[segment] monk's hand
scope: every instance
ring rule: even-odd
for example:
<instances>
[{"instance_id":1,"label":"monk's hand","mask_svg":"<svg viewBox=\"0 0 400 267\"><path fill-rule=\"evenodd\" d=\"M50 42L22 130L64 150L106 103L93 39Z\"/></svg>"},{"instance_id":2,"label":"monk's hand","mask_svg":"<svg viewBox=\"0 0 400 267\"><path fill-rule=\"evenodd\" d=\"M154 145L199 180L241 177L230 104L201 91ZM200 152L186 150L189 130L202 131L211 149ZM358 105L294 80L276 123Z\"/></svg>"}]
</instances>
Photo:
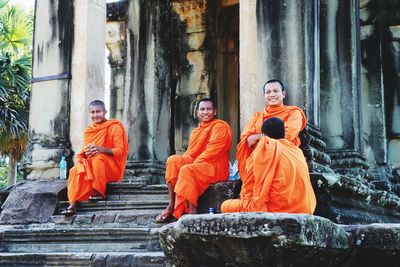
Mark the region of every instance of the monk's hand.
<instances>
[{"instance_id":1,"label":"monk's hand","mask_svg":"<svg viewBox=\"0 0 400 267\"><path fill-rule=\"evenodd\" d=\"M247 139L247 143L248 147L251 147L255 145L259 140L262 136L261 134L252 134L254 135L250 135Z\"/></svg>"},{"instance_id":2,"label":"monk's hand","mask_svg":"<svg viewBox=\"0 0 400 267\"><path fill-rule=\"evenodd\" d=\"M93 144L88 144L86 147L84 152L85 152L86 157L91 157L96 155L97 154L101 153L101 147Z\"/></svg>"}]
</instances>

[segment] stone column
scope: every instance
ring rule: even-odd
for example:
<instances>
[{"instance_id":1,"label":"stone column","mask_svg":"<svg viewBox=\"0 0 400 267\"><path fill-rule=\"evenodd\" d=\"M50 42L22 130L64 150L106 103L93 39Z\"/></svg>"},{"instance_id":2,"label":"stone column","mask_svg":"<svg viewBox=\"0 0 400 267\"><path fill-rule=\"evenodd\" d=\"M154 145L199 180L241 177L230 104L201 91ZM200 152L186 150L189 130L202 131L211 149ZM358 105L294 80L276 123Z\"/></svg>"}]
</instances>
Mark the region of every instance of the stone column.
<instances>
[{"instance_id":1,"label":"stone column","mask_svg":"<svg viewBox=\"0 0 400 267\"><path fill-rule=\"evenodd\" d=\"M53 179L59 176L58 165L62 154L67 154L70 147L69 134L70 91L71 63L71 48L73 40L73 29L74 12L72 0L55 0L53 1L36 1L33 55L32 91L30 109L29 128L30 134L29 138L30 144L24 158L23 165L28 174L26 179Z\"/></svg>"},{"instance_id":2,"label":"stone column","mask_svg":"<svg viewBox=\"0 0 400 267\"><path fill-rule=\"evenodd\" d=\"M170 144L170 129L171 116L169 48L170 44L168 38L170 33L169 14L169 5L168 1L148 0L129 1L126 28L127 58L124 93L124 103L123 120L127 126L129 142L129 151L126 175L126 179L144 183L159 183L164 175L164 163L169 154Z\"/></svg>"},{"instance_id":3,"label":"stone column","mask_svg":"<svg viewBox=\"0 0 400 267\"><path fill-rule=\"evenodd\" d=\"M400 23L396 23L399 24L394 26L389 27L391 35L390 43L388 44L393 48L386 52L391 53L388 58L391 62L390 74L387 84L391 86L388 91L392 93L387 96L390 100L389 105L390 107L389 112L389 135L390 133L388 144L388 160L391 165L395 168L400 169Z\"/></svg>"},{"instance_id":4,"label":"stone column","mask_svg":"<svg viewBox=\"0 0 400 267\"><path fill-rule=\"evenodd\" d=\"M81 150L83 139L82 134L84 130L91 121L89 115L88 104L95 99L104 100L105 65L106 7L106 0L93 0L79 1L74 1L75 18L73 22L75 26L74 37L72 60L72 79L71 83L70 118L71 125L70 130L70 139L72 144L72 148L75 153Z\"/></svg>"},{"instance_id":5,"label":"stone column","mask_svg":"<svg viewBox=\"0 0 400 267\"><path fill-rule=\"evenodd\" d=\"M360 34L361 42L361 79L362 101L362 110L364 126L363 131L365 151L368 163L372 170L376 170L376 180L385 176L387 157L387 140L386 129L383 73L382 72L383 67L382 62L382 30L380 26L380 1L366 1L361 7L361 30Z\"/></svg>"},{"instance_id":6,"label":"stone column","mask_svg":"<svg viewBox=\"0 0 400 267\"><path fill-rule=\"evenodd\" d=\"M256 85L256 73L257 67L255 63L257 58L257 46L255 45L257 42L257 29L256 4L257 0L250 0L246 1L241 1L239 5L239 37L240 41L239 58L240 65L239 69L240 73L240 91L239 89L240 97L240 129L242 130L250 119L253 112L262 109L265 104L266 103L259 100L262 96L262 90L259 84ZM244 103L257 103L254 105L247 105Z\"/></svg>"},{"instance_id":7,"label":"stone column","mask_svg":"<svg viewBox=\"0 0 400 267\"><path fill-rule=\"evenodd\" d=\"M330 162L330 158L323 152L325 144L320 138L319 125L319 47L318 24L318 1L295 0L287 1L260 0L255 2L250 2L240 6L241 18L241 40L256 40L256 49L243 48L241 43L241 60L249 53L250 60L245 63L241 62L241 80L240 103L249 103L249 99L254 99L254 105L245 106L241 105L244 110L241 119L246 119L255 110L262 110L265 104L263 96L262 87L266 80L276 78L283 81L287 89L287 95L286 104L300 106L305 112L308 119L308 125L306 130L302 135L302 147L308 160L311 172L332 172L327 166ZM254 85L245 88L241 86L254 80ZM255 71L255 78L251 71L246 71L247 67ZM248 31L242 32L246 27ZM249 25L243 25L246 21ZM241 125L246 123L241 121Z\"/></svg>"},{"instance_id":8,"label":"stone column","mask_svg":"<svg viewBox=\"0 0 400 267\"><path fill-rule=\"evenodd\" d=\"M331 1L321 1L320 28L321 82L321 130L323 139L327 145L327 150L332 160L331 166L336 172L343 173L354 172L363 175L362 169L368 168L365 157L363 153L362 140L361 94L360 79L359 16L359 0L353 0L349 1L343 0L335 0Z\"/></svg>"}]
</instances>

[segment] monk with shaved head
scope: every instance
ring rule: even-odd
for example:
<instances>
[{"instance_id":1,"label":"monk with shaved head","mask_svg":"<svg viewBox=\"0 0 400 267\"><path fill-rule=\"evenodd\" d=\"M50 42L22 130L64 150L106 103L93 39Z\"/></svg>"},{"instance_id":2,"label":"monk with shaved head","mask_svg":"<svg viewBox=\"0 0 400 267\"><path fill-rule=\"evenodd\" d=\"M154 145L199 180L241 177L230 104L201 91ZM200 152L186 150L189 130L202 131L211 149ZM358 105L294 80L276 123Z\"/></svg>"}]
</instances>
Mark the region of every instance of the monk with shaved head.
<instances>
[{"instance_id":1,"label":"monk with shaved head","mask_svg":"<svg viewBox=\"0 0 400 267\"><path fill-rule=\"evenodd\" d=\"M300 131L304 129L306 125L306 118L304 112L299 107L284 105L284 100L286 96L286 90L283 83L279 80L273 79L266 82L263 87L263 91L266 105L263 111L253 113L252 117L241 133L239 144L237 146L237 150L236 157L238 161L238 167L241 178L246 175L246 161L252 153L261 138L261 124L267 119L273 117L278 117L285 123L285 138L296 146L300 146L300 140L299 135Z\"/></svg>"},{"instance_id":2,"label":"monk with shaved head","mask_svg":"<svg viewBox=\"0 0 400 267\"><path fill-rule=\"evenodd\" d=\"M246 163L246 174L242 179L243 184L240 195L240 199L232 199L224 201L221 207L221 211L225 213L230 212L274 212L297 213L313 214L316 206L316 198L311 183L307 164L301 149L285 138L285 127L283 121L275 116L266 120L261 127L262 135L252 154L251 154Z\"/></svg>"},{"instance_id":3,"label":"monk with shaved head","mask_svg":"<svg viewBox=\"0 0 400 267\"><path fill-rule=\"evenodd\" d=\"M76 164L69 172L68 185L68 198L70 203L69 207L61 212L68 217L76 213L77 202L85 201L89 200L96 201L105 199L106 183L121 181L124 174L128 149L128 142L125 128L120 121L113 119L106 120L105 116L107 112L103 101L96 100L89 103L89 110L92 121L92 124L86 128L83 134L84 142L82 149L77 155Z\"/></svg>"},{"instance_id":4,"label":"monk with shaved head","mask_svg":"<svg viewBox=\"0 0 400 267\"><path fill-rule=\"evenodd\" d=\"M203 194L210 184L213 183L227 180L229 176L229 155L232 139L232 134L230 126L225 122L215 118L216 114L216 108L214 102L208 98L198 101L197 111L197 115L199 122L198 127L194 128L191 134L186 152L182 155L173 155L169 157L166 163L166 172L165 177L169 193L169 203L165 210L160 213L155 220L158 222L167 222L173 217L177 219L183 214L187 213L192 214L197 213L197 205L198 197Z\"/></svg>"}]
</instances>

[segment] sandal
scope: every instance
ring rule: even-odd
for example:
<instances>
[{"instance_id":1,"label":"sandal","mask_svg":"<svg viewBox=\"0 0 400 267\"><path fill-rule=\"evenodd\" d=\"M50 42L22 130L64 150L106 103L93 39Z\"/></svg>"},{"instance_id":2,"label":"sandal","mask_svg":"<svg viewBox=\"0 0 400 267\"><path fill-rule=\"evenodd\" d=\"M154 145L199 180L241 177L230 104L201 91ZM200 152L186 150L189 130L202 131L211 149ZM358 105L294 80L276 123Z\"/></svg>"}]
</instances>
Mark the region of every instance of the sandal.
<instances>
[{"instance_id":1,"label":"sandal","mask_svg":"<svg viewBox=\"0 0 400 267\"><path fill-rule=\"evenodd\" d=\"M88 200L91 201L97 201L104 200L104 198L100 195L93 195L89 197Z\"/></svg>"},{"instance_id":2,"label":"sandal","mask_svg":"<svg viewBox=\"0 0 400 267\"><path fill-rule=\"evenodd\" d=\"M76 208L73 208L69 207L61 211L61 215L63 215L67 217L72 216L76 214Z\"/></svg>"}]
</instances>

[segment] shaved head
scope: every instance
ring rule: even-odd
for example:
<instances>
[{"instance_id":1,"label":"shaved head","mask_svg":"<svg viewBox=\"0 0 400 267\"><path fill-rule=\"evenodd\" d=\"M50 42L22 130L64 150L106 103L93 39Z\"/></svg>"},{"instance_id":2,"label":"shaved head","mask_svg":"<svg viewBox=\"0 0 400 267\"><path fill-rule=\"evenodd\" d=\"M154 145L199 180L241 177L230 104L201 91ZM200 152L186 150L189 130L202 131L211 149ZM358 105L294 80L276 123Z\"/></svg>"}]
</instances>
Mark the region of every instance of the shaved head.
<instances>
[{"instance_id":1,"label":"shaved head","mask_svg":"<svg viewBox=\"0 0 400 267\"><path fill-rule=\"evenodd\" d=\"M99 100L95 100L91 102L90 101L89 107L93 106L97 106L102 108L103 111L107 110L105 109L105 105L103 101Z\"/></svg>"},{"instance_id":2,"label":"shaved head","mask_svg":"<svg viewBox=\"0 0 400 267\"><path fill-rule=\"evenodd\" d=\"M280 139L285 138L285 129L284 122L280 119L276 117L272 117L264 121L261 128L262 133L273 139Z\"/></svg>"}]
</instances>

